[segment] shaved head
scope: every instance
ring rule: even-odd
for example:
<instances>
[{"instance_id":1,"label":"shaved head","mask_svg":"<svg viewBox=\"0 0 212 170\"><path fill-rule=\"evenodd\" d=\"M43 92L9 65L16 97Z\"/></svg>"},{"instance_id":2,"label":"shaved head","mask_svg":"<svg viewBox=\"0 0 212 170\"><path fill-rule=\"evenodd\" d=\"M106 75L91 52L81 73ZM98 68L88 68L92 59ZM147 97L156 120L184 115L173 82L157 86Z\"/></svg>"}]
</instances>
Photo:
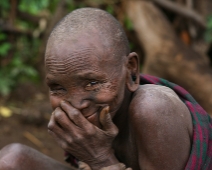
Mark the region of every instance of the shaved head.
<instances>
[{"instance_id":1,"label":"shaved head","mask_svg":"<svg viewBox=\"0 0 212 170\"><path fill-rule=\"evenodd\" d=\"M47 44L46 57L48 57L48 54L51 48L62 43L67 39L71 39L71 40L75 41L82 35L88 35L84 38L90 38L92 42L92 35L98 36L100 40L101 44L105 51L109 51L112 55L118 59L121 57L126 56L130 53L128 40L122 27L118 21L111 15L105 11L99 9L91 8L82 8L73 11L63 18L55 27L51 33Z\"/></svg>"}]
</instances>

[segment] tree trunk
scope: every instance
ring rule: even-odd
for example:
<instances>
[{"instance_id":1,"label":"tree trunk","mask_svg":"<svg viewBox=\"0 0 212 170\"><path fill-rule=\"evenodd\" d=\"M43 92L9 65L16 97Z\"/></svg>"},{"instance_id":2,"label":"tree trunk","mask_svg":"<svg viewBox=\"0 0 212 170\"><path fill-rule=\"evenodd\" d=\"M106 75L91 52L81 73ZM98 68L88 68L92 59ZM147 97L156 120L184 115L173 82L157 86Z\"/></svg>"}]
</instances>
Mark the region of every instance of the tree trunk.
<instances>
[{"instance_id":1,"label":"tree trunk","mask_svg":"<svg viewBox=\"0 0 212 170\"><path fill-rule=\"evenodd\" d=\"M124 1L124 6L127 7L126 11L134 26L135 31L136 31L139 39L145 52L145 63L142 72L146 74L150 74L167 79L175 83L180 85L189 91L208 113L212 116L212 70L209 66L209 63L206 57L202 56L194 51L190 48L183 44L176 35L165 17L151 2L139 1Z\"/></svg>"}]
</instances>

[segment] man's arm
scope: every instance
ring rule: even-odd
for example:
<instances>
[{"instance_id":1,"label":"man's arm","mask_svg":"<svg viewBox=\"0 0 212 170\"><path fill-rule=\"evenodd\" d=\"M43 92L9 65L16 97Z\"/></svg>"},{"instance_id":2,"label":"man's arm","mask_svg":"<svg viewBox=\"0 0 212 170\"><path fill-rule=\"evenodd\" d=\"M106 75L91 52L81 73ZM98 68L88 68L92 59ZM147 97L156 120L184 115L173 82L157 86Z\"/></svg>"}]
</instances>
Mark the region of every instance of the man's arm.
<instances>
[{"instance_id":1,"label":"man's arm","mask_svg":"<svg viewBox=\"0 0 212 170\"><path fill-rule=\"evenodd\" d=\"M0 150L0 170L76 170L75 168L66 166L59 162L41 153L34 149L24 145L20 144L11 144L6 146Z\"/></svg>"},{"instance_id":2,"label":"man's arm","mask_svg":"<svg viewBox=\"0 0 212 170\"><path fill-rule=\"evenodd\" d=\"M162 89L158 90L157 89L149 90L142 90L133 100L131 107L133 111L131 115L131 119L135 135L138 151L139 163L140 169L156 170L180 170L184 169L186 164L189 157L190 150L191 144L192 125L191 118L189 111L185 105L181 102L179 98L172 93L168 93Z\"/></svg>"}]
</instances>

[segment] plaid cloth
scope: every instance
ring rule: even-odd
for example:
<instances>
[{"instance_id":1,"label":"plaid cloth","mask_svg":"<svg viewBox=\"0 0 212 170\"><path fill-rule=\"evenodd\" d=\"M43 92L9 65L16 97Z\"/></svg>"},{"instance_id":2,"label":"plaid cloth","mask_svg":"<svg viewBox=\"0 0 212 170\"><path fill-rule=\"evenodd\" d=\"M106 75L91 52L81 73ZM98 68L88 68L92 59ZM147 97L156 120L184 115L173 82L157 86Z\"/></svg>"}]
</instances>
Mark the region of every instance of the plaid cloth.
<instances>
[{"instance_id":1,"label":"plaid cloth","mask_svg":"<svg viewBox=\"0 0 212 170\"><path fill-rule=\"evenodd\" d=\"M140 83L141 85L146 84L151 84L162 85L170 88L175 91L175 92L186 105L190 111L192 117L193 127L193 135L192 146L190 155L189 159L185 168L185 170L212 170L212 122L210 117L206 112L195 100L186 90L179 86L164 79L148 75L141 74L140 77ZM72 164L72 166L78 167L77 166L78 162L76 158L75 158L70 154L66 153L66 161Z\"/></svg>"},{"instance_id":2,"label":"plaid cloth","mask_svg":"<svg viewBox=\"0 0 212 170\"><path fill-rule=\"evenodd\" d=\"M164 79L148 75L141 74L140 77L140 83L141 85L146 84L151 84L162 85L170 88L175 91L175 92L186 105L190 111L192 117L193 127L193 135L192 146L190 155L189 159L185 168L185 170L212 170L212 122L210 117L206 112L195 100L186 90L179 86Z\"/></svg>"}]
</instances>

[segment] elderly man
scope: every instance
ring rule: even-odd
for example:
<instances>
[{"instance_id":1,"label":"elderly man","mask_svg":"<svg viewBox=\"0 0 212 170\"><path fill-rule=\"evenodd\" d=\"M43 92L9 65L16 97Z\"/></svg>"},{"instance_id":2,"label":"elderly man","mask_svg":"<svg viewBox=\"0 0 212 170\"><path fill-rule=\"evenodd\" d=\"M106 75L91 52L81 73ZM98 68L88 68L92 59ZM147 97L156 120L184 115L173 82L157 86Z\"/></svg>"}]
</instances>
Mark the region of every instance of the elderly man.
<instances>
[{"instance_id":1,"label":"elderly man","mask_svg":"<svg viewBox=\"0 0 212 170\"><path fill-rule=\"evenodd\" d=\"M194 169L212 169L211 156L212 152L211 139L212 135L211 128L211 119L205 112L185 90L167 81L146 75L139 75L139 60L137 54L130 51L127 38L121 26L111 15L104 11L92 8L82 8L72 12L62 19L53 30L48 40L45 58L46 74L46 79L50 92L50 100L53 110L48 127L49 132L63 149L67 152L69 160L74 165L78 165L80 169L88 169L97 170L102 169L115 170L130 168L134 170L171 170ZM0 153L0 170L14 169L19 170L66 170L71 169L32 149L18 144L14 144L4 147Z\"/></svg>"}]
</instances>

